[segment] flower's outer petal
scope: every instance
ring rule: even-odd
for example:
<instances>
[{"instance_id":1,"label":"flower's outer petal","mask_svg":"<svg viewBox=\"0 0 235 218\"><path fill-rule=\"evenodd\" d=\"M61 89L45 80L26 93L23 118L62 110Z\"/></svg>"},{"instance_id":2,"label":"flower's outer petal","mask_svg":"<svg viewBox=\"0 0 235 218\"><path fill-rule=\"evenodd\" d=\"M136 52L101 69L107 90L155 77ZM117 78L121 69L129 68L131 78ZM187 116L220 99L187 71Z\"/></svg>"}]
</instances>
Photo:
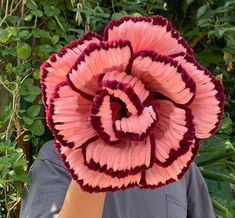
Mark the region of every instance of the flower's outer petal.
<instances>
[{"instance_id":1,"label":"flower's outer petal","mask_svg":"<svg viewBox=\"0 0 235 218\"><path fill-rule=\"evenodd\" d=\"M175 160L180 156L184 155L190 148L195 137L195 133L193 121L193 117L190 109L185 106L175 104L168 100L154 100L159 105L158 112L159 116L159 120L155 129L153 133L154 137L152 143L156 144L155 155L155 160L158 165L166 167L170 165Z\"/></svg>"},{"instance_id":2,"label":"flower's outer petal","mask_svg":"<svg viewBox=\"0 0 235 218\"><path fill-rule=\"evenodd\" d=\"M104 39L108 41L109 40L115 40L119 39L128 40L131 42L134 52L135 53L141 50L153 50L161 54L165 55L169 55L181 52L186 52L190 54L194 54L187 43L165 18L161 16L154 16L152 17L124 17L119 19L115 19L111 21L107 26L104 32Z\"/></svg>"},{"instance_id":3,"label":"flower's outer petal","mask_svg":"<svg viewBox=\"0 0 235 218\"><path fill-rule=\"evenodd\" d=\"M115 122L114 129L118 138L125 138L127 139L141 141L147 138L149 135L154 129L155 128L158 121L157 105L152 105L145 107L141 115L133 115L127 118L125 117L120 120L116 120Z\"/></svg>"},{"instance_id":4,"label":"flower's outer petal","mask_svg":"<svg viewBox=\"0 0 235 218\"><path fill-rule=\"evenodd\" d=\"M223 114L224 102L224 88L221 82L214 77L208 70L199 65L197 61L193 57L182 53L175 56L175 59L180 62L190 76L192 77L196 84L196 93L195 98L190 106L194 117L194 120L196 135L197 138L202 139L208 138L210 136L217 130L218 126Z\"/></svg>"},{"instance_id":5,"label":"flower's outer petal","mask_svg":"<svg viewBox=\"0 0 235 218\"><path fill-rule=\"evenodd\" d=\"M95 131L92 127L89 120L89 109L91 102L83 97L78 93L74 91L68 86L66 82L61 82L63 83L58 84L56 88L51 99L51 102L48 109L47 118L49 126L51 129L55 138L64 146L73 147L80 147L90 139L90 138L97 137Z\"/></svg>"},{"instance_id":6,"label":"flower's outer petal","mask_svg":"<svg viewBox=\"0 0 235 218\"><path fill-rule=\"evenodd\" d=\"M89 44L92 43L98 42L102 40L102 37L97 34L92 32L89 32L85 34L80 38L68 44L68 45L57 52L50 56L48 60L41 65L40 70L40 78L42 94L42 99L46 109L47 109L48 105L49 105L51 96L57 84L63 81L66 81L66 75L69 71L76 61L78 57Z\"/></svg>"},{"instance_id":7,"label":"flower's outer petal","mask_svg":"<svg viewBox=\"0 0 235 218\"><path fill-rule=\"evenodd\" d=\"M183 155L177 158L172 164L167 167L161 166L156 163L154 164L152 168L148 169L144 172L142 172L142 176L140 184L142 189L143 188L155 188L163 186L178 180L183 176L188 169L190 165L194 159L198 149L199 145L198 141L193 141L191 145L189 150Z\"/></svg>"},{"instance_id":8,"label":"flower's outer petal","mask_svg":"<svg viewBox=\"0 0 235 218\"><path fill-rule=\"evenodd\" d=\"M141 173L135 175L131 175L124 178L114 178L107 174L92 170L87 167L84 163L83 155L81 149L76 149L62 146L57 142L55 142L55 146L56 146L59 154L63 161L64 161L65 165L72 175L73 179L76 180L83 190L89 192L99 192L114 191L122 189L125 189L136 186L140 181Z\"/></svg>"},{"instance_id":9,"label":"flower's outer petal","mask_svg":"<svg viewBox=\"0 0 235 218\"><path fill-rule=\"evenodd\" d=\"M78 59L67 75L67 80L72 89L78 92L85 97L89 99L93 99L93 98L100 89L97 84L97 81L100 74L106 73L112 71L117 71L121 72L125 71L127 65L130 58L132 54L132 50L130 42L122 40L117 41L101 42L98 44L92 44L85 49L83 53Z\"/></svg>"},{"instance_id":10,"label":"flower's outer petal","mask_svg":"<svg viewBox=\"0 0 235 218\"><path fill-rule=\"evenodd\" d=\"M91 113L91 115L90 120L91 124L96 131L100 138L102 138L105 143L110 144L116 144L120 142L120 141L115 135L114 129L113 126L113 118L112 120L113 115L112 113L111 106L110 97L107 92L103 91L95 97L92 105L90 109Z\"/></svg>"},{"instance_id":11,"label":"flower's outer petal","mask_svg":"<svg viewBox=\"0 0 235 218\"><path fill-rule=\"evenodd\" d=\"M183 67L176 61L172 58L167 56L160 55L153 51L141 51L134 54L131 58L128 68L132 75L136 77L142 81L145 85L146 89L153 93L155 92L160 93L170 99L176 103L181 104L187 104L193 100L195 94L196 88L195 84L193 80L187 73Z\"/></svg>"},{"instance_id":12,"label":"flower's outer petal","mask_svg":"<svg viewBox=\"0 0 235 218\"><path fill-rule=\"evenodd\" d=\"M106 145L102 140L98 140L94 142L89 144L85 147L82 148L85 161L86 165L91 169L96 171L103 172L114 177L123 178L129 175L135 175L144 170L152 166L154 162L154 151L155 147L150 142L150 138L147 138L146 141L137 142L137 141L124 140L120 143L114 146Z\"/></svg>"}]
</instances>

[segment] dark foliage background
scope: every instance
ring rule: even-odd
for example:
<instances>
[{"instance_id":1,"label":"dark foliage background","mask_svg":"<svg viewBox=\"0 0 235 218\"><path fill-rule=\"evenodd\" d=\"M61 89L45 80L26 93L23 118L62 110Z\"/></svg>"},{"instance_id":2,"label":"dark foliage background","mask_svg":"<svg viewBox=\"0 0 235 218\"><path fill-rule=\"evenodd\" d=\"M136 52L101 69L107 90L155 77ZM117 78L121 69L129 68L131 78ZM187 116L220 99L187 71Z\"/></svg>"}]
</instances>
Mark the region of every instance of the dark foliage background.
<instances>
[{"instance_id":1,"label":"dark foliage background","mask_svg":"<svg viewBox=\"0 0 235 218\"><path fill-rule=\"evenodd\" d=\"M219 130L216 135L205 141L201 142L201 148L196 162L207 182L217 217L229 218L233 217L235 205L234 194L235 174L235 151L234 144L235 140L234 127L235 113L234 109L235 101L235 78L234 74L235 48L235 0L229 0L118 0L107 1L95 0L1 0L0 5L0 217L18 217L19 208L22 191L22 184L31 182L27 175L27 169L36 157L41 145L51 137L44 120L44 114L40 97L39 80L39 66L51 53L56 51L72 40L79 37L85 32L90 30L100 32L110 19L127 15L136 16L161 14L170 20L175 28L184 36L193 48L200 63L210 69L212 73L224 83L226 94L225 114Z\"/></svg>"}]
</instances>

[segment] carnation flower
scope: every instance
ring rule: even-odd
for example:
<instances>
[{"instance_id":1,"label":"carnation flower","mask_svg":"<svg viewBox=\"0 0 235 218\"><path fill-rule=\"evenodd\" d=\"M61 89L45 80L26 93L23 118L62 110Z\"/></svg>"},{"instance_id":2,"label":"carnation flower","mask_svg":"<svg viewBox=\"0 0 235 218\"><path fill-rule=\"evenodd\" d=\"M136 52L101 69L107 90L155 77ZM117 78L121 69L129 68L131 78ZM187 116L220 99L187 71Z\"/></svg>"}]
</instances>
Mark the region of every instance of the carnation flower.
<instances>
[{"instance_id":1,"label":"carnation flower","mask_svg":"<svg viewBox=\"0 0 235 218\"><path fill-rule=\"evenodd\" d=\"M41 67L41 80L42 98L45 106L48 126L52 130L58 151L66 166L83 190L91 192L112 191L137 186L141 188L154 188L162 186L180 179L188 169L195 156L199 146L198 140L207 138L213 134L218 127L223 112L224 94L223 85L206 69L197 62L191 49L187 43L165 18L161 16L151 17L125 17L111 21L104 30L103 37L93 32L86 33L79 39L72 42L50 57Z\"/></svg>"}]
</instances>

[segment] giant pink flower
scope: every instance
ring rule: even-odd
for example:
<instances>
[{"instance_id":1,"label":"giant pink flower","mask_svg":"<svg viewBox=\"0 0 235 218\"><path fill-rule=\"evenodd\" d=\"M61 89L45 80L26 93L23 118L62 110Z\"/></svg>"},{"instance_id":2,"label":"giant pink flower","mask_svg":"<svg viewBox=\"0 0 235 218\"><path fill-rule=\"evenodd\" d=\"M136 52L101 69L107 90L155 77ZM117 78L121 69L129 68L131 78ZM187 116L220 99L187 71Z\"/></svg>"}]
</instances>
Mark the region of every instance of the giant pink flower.
<instances>
[{"instance_id":1,"label":"giant pink flower","mask_svg":"<svg viewBox=\"0 0 235 218\"><path fill-rule=\"evenodd\" d=\"M209 71L198 64L193 55L192 51L186 42L164 17L158 16L152 17L125 17L111 21L106 28L102 37L95 33L87 33L79 39L74 41L50 57L41 67L41 79L42 97L46 108L47 122L55 138L55 144L62 159L74 178L84 190L92 192L116 190L136 186L143 188L155 188L177 180L182 177L193 160L198 149L198 140L207 138L213 134L217 128L222 115L224 97L222 84Z\"/></svg>"}]
</instances>

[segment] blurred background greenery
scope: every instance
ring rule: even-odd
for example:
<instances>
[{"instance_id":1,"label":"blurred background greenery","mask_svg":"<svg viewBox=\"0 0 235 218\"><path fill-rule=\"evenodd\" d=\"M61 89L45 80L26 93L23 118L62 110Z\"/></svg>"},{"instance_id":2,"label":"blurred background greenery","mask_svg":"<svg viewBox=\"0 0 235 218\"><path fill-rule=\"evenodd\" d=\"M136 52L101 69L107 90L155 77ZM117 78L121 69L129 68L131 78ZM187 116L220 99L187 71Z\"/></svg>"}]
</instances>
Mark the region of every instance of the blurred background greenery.
<instances>
[{"instance_id":1,"label":"blurred background greenery","mask_svg":"<svg viewBox=\"0 0 235 218\"><path fill-rule=\"evenodd\" d=\"M207 182L217 217L232 218L234 213L235 203L234 197L235 189L235 150L234 146L235 138L235 109L235 78L234 74L235 50L235 0L229 0L110 0L26 0L0 0L0 7L0 218L7 217L18 217L23 183L31 183L26 171L37 156L38 151L45 141L51 139L51 135L45 124L43 108L40 96L39 81L39 66L51 53L56 51L72 40L79 37L86 31L95 31L100 32L110 19L128 15L134 16L143 15L162 15L172 22L173 26L184 36L194 50L198 61L209 69L218 79L222 80L225 86L226 97L224 117L217 134L209 139L201 142L201 147L196 162Z\"/></svg>"}]
</instances>

